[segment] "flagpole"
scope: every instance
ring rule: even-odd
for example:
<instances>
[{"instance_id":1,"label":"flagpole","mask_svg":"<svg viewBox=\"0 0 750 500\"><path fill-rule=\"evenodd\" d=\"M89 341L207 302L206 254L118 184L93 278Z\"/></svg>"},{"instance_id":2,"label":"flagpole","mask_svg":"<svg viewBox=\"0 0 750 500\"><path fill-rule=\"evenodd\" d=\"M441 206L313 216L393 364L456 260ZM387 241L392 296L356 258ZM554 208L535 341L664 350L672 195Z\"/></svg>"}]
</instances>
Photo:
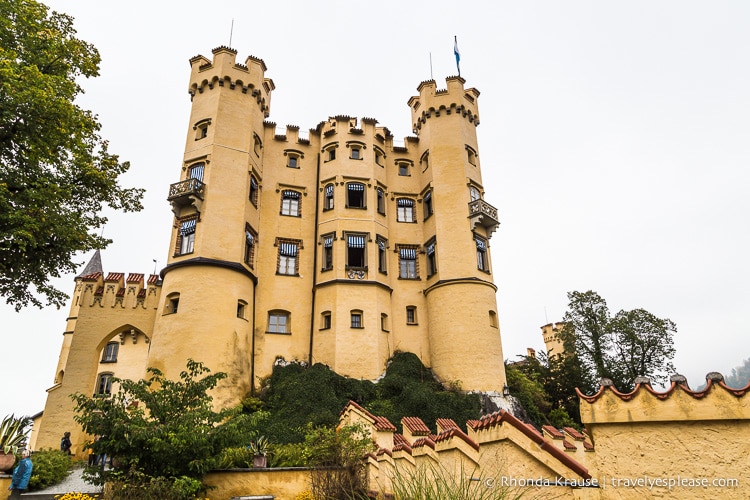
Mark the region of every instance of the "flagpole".
<instances>
[{"instance_id":1,"label":"flagpole","mask_svg":"<svg viewBox=\"0 0 750 500\"><path fill-rule=\"evenodd\" d=\"M429 52L430 70L430 79L432 80L434 79L433 74L433 68L432 61L431 52Z\"/></svg>"},{"instance_id":2,"label":"flagpole","mask_svg":"<svg viewBox=\"0 0 750 500\"><path fill-rule=\"evenodd\" d=\"M460 67L460 55L457 42L457 36L454 36L454 55L455 55L458 74L459 78L461 76Z\"/></svg>"}]
</instances>

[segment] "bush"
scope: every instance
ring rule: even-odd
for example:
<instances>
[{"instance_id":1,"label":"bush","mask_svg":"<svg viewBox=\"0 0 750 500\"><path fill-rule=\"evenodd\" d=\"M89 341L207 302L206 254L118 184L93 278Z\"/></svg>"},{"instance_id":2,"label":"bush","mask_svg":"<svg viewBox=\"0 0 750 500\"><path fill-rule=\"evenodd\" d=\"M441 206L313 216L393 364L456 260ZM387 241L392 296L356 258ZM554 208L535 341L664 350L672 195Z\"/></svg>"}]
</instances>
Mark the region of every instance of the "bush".
<instances>
[{"instance_id":1,"label":"bush","mask_svg":"<svg viewBox=\"0 0 750 500\"><path fill-rule=\"evenodd\" d=\"M305 447L300 444L272 444L269 459L269 467L303 467L307 466L307 457Z\"/></svg>"},{"instance_id":2,"label":"bush","mask_svg":"<svg viewBox=\"0 0 750 500\"><path fill-rule=\"evenodd\" d=\"M222 450L219 460L219 468L223 469L246 468L253 468L253 462L254 454L251 449L244 447L233 447Z\"/></svg>"},{"instance_id":3,"label":"bush","mask_svg":"<svg viewBox=\"0 0 750 500\"><path fill-rule=\"evenodd\" d=\"M104 500L194 500L204 487L199 480L185 476L168 478L162 477L149 477L132 468L129 472L113 475L107 485L104 496Z\"/></svg>"},{"instance_id":4,"label":"bush","mask_svg":"<svg viewBox=\"0 0 750 500\"><path fill-rule=\"evenodd\" d=\"M29 490L32 491L40 490L52 485L59 483L67 477L71 467L71 460L68 454L56 449L43 449L34 453L31 458L33 464L32 473L29 483Z\"/></svg>"}]
</instances>

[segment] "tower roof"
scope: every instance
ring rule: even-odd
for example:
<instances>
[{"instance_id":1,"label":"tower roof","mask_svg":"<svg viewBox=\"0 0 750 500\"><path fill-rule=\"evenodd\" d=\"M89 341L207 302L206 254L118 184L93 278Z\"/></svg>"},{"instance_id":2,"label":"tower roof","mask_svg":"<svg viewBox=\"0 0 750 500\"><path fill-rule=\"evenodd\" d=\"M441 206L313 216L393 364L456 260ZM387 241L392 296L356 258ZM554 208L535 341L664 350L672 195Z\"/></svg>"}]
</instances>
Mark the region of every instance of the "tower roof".
<instances>
[{"instance_id":1,"label":"tower roof","mask_svg":"<svg viewBox=\"0 0 750 500\"><path fill-rule=\"evenodd\" d=\"M88 275L96 272L103 273L100 250L97 249L82 272L76 277L80 277Z\"/></svg>"}]
</instances>

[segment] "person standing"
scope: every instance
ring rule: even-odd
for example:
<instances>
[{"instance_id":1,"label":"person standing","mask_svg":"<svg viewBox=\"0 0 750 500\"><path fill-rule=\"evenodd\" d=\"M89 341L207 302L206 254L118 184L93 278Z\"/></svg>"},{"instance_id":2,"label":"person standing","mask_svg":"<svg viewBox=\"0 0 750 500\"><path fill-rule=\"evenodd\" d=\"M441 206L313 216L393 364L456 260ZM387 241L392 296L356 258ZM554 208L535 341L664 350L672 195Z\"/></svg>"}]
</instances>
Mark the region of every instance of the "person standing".
<instances>
[{"instance_id":1,"label":"person standing","mask_svg":"<svg viewBox=\"0 0 750 500\"><path fill-rule=\"evenodd\" d=\"M72 444L70 438L71 433L69 432L65 432L61 440L60 446L60 450L69 455L71 454L71 448Z\"/></svg>"},{"instance_id":2,"label":"person standing","mask_svg":"<svg viewBox=\"0 0 750 500\"><path fill-rule=\"evenodd\" d=\"M12 475L12 482L8 489L11 491L9 499L21 499L21 493L27 490L33 466L31 459L29 458L30 454L29 449L24 449L21 454L21 459L15 468Z\"/></svg>"}]
</instances>

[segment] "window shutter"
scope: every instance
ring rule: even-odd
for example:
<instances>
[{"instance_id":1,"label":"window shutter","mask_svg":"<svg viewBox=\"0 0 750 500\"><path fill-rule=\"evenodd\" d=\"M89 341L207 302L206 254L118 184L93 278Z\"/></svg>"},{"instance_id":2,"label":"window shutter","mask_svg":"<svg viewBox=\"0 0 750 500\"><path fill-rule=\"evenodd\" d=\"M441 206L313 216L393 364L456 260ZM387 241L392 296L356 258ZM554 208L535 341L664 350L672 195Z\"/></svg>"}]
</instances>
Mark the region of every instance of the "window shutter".
<instances>
[{"instance_id":1,"label":"window shutter","mask_svg":"<svg viewBox=\"0 0 750 500\"><path fill-rule=\"evenodd\" d=\"M189 234L195 233L196 227L197 219L190 219L192 220L182 221L180 227L180 235L185 236Z\"/></svg>"},{"instance_id":2,"label":"window shutter","mask_svg":"<svg viewBox=\"0 0 750 500\"><path fill-rule=\"evenodd\" d=\"M285 256L292 257L296 257L298 249L297 244L293 243L279 243L280 255Z\"/></svg>"},{"instance_id":3,"label":"window shutter","mask_svg":"<svg viewBox=\"0 0 750 500\"><path fill-rule=\"evenodd\" d=\"M348 235L347 241L350 248L365 248L365 236L359 235Z\"/></svg>"},{"instance_id":4,"label":"window shutter","mask_svg":"<svg viewBox=\"0 0 750 500\"><path fill-rule=\"evenodd\" d=\"M403 259L412 260L416 260L416 249L412 248L401 248L399 249L400 257Z\"/></svg>"}]
</instances>

